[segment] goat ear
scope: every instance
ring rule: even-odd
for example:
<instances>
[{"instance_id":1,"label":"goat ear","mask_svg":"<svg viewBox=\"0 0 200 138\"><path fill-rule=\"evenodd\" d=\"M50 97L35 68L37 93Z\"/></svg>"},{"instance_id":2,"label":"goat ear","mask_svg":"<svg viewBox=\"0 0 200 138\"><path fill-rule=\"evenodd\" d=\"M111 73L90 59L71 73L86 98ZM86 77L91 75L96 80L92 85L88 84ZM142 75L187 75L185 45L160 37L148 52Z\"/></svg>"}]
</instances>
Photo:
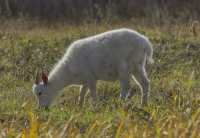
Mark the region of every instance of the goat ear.
<instances>
[{"instance_id":1,"label":"goat ear","mask_svg":"<svg viewBox=\"0 0 200 138\"><path fill-rule=\"evenodd\" d=\"M37 86L40 82L40 77L38 72L37 71L35 83Z\"/></svg>"},{"instance_id":2,"label":"goat ear","mask_svg":"<svg viewBox=\"0 0 200 138\"><path fill-rule=\"evenodd\" d=\"M44 71L42 71L42 80L45 85L48 83L48 77Z\"/></svg>"}]
</instances>

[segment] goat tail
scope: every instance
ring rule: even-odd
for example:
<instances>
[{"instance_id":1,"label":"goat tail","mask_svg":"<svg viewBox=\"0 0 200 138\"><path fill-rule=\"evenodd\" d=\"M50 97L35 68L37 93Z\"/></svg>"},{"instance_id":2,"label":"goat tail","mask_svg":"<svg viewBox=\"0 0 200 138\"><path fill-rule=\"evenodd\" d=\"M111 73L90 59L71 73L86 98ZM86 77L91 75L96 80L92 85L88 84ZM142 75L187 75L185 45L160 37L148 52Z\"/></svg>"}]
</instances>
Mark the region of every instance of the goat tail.
<instances>
[{"instance_id":1,"label":"goat tail","mask_svg":"<svg viewBox=\"0 0 200 138\"><path fill-rule=\"evenodd\" d=\"M148 42L145 46L146 57L148 62L151 64L155 63L154 62L153 55L153 49L152 45L148 40Z\"/></svg>"}]
</instances>

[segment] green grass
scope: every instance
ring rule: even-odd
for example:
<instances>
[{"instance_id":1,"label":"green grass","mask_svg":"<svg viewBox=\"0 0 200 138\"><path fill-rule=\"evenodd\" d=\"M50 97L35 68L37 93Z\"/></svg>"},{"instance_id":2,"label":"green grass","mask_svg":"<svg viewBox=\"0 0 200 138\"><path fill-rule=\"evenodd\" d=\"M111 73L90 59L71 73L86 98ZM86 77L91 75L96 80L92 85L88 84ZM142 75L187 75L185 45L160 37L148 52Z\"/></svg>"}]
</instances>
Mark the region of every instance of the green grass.
<instances>
[{"instance_id":1,"label":"green grass","mask_svg":"<svg viewBox=\"0 0 200 138\"><path fill-rule=\"evenodd\" d=\"M144 137L172 137L195 138L200 137L200 61L200 35L194 35L191 31L189 25L180 24L176 25L151 26L129 22L121 22L113 24L86 24L78 26L70 25L58 25L54 27L34 25L17 25L1 26L0 35L0 133L0 137L96 137L137 138ZM98 83L98 93L100 101L98 104L98 110L94 110L91 105L90 96L86 96L86 102L83 108L78 107L77 103L78 91L77 87L65 88L61 94L57 98L54 105L48 110L43 110L37 109L35 98L32 93L32 84L34 81L37 70L45 69L50 71L54 65L61 57L65 52L68 45L75 40L120 27L127 27L135 29L149 37L154 45L154 56L155 64L147 66L149 77L151 81L151 94L149 106L142 108L140 106L140 90L133 81L133 89L136 94L131 100L125 103L119 100L119 86L118 82L113 83L101 82Z\"/></svg>"}]
</instances>

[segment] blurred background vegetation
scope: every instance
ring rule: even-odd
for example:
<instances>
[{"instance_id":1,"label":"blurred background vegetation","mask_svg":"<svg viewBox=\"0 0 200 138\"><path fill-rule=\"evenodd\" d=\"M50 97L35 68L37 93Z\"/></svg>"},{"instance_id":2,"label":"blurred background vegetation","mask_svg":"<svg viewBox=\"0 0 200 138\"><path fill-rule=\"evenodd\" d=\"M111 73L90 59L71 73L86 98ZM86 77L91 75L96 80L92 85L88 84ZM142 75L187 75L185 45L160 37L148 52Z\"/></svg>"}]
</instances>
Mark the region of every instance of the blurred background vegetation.
<instances>
[{"instance_id":1,"label":"blurred background vegetation","mask_svg":"<svg viewBox=\"0 0 200 138\"><path fill-rule=\"evenodd\" d=\"M1 20L15 17L16 18L31 18L43 20L53 21L57 21L59 20L69 22L76 22L76 23L95 21L100 21L103 19L113 20L118 19L122 20L123 19L132 19L140 17L151 19L155 22L161 23L167 20L173 21L173 19L180 20L181 22L191 20L198 20L200 16L198 13L200 13L200 0L0 0L0 14Z\"/></svg>"}]
</instances>

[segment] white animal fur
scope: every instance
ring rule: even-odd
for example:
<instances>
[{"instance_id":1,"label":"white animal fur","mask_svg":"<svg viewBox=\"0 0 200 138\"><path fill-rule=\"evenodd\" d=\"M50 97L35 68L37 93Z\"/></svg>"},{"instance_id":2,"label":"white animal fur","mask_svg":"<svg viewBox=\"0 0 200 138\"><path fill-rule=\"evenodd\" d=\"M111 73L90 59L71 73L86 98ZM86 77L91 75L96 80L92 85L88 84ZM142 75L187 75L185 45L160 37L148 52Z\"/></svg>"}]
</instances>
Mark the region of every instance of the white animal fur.
<instances>
[{"instance_id":1,"label":"white animal fur","mask_svg":"<svg viewBox=\"0 0 200 138\"><path fill-rule=\"evenodd\" d=\"M120 89L121 87L120 95L123 99L126 97L129 86L129 82L132 77L140 87L142 92L142 96L141 100L142 104L147 104L148 95L149 91L149 81L145 69L146 60L151 62L154 60L152 59L153 51L152 46L150 42L146 37L142 35L137 32L130 29L119 29L110 31L97 35L76 41L70 45L62 59L58 63L50 73L49 78L48 84L44 85L42 81L39 85L33 84L33 91L38 97L40 106L49 106L51 102L60 90L66 86L73 84L81 85L80 91L79 104L82 105L84 101L84 97L87 89L89 89L94 102L96 101L96 86L97 80L113 81L118 80L120 81ZM38 95L39 92L42 92L42 95Z\"/></svg>"}]
</instances>

